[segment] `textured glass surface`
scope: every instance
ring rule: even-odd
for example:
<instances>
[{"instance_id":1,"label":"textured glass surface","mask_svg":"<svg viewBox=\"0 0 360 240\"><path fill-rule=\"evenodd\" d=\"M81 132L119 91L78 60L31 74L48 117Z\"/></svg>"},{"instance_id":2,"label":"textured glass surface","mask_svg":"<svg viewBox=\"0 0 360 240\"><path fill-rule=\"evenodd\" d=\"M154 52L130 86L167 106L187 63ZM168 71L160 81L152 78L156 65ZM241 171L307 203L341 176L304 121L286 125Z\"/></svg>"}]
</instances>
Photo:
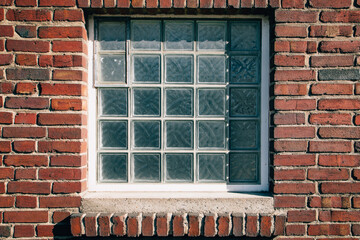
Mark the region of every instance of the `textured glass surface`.
<instances>
[{"instance_id":1,"label":"textured glass surface","mask_svg":"<svg viewBox=\"0 0 360 240\"><path fill-rule=\"evenodd\" d=\"M140 20L136 20L131 22L131 40L132 48L135 49L160 50L161 30L161 23L160 21Z\"/></svg>"},{"instance_id":2,"label":"textured glass surface","mask_svg":"<svg viewBox=\"0 0 360 240\"><path fill-rule=\"evenodd\" d=\"M230 83L254 83L258 81L260 67L259 66L259 61L257 57L255 56L232 56L230 59Z\"/></svg>"},{"instance_id":3,"label":"textured glass surface","mask_svg":"<svg viewBox=\"0 0 360 240\"><path fill-rule=\"evenodd\" d=\"M224 83L225 81L225 56L215 56L211 55L213 56L199 56L198 59L198 82L203 83Z\"/></svg>"},{"instance_id":4,"label":"textured glass surface","mask_svg":"<svg viewBox=\"0 0 360 240\"><path fill-rule=\"evenodd\" d=\"M127 121L100 121L100 147L103 148L117 148L126 149L127 147Z\"/></svg>"},{"instance_id":5,"label":"textured glass surface","mask_svg":"<svg viewBox=\"0 0 360 240\"><path fill-rule=\"evenodd\" d=\"M182 89L176 88L178 89L166 89L166 115L175 116L193 116L193 89Z\"/></svg>"},{"instance_id":6,"label":"textured glass surface","mask_svg":"<svg viewBox=\"0 0 360 240\"><path fill-rule=\"evenodd\" d=\"M229 163L230 167L229 178L230 182L237 182L241 181L248 182L257 182L258 180L258 171L258 155L255 153L230 153L229 158Z\"/></svg>"},{"instance_id":7,"label":"textured glass surface","mask_svg":"<svg viewBox=\"0 0 360 240\"><path fill-rule=\"evenodd\" d=\"M232 120L234 121L230 121L230 149L256 149L258 146L258 122L256 121L248 121Z\"/></svg>"},{"instance_id":8,"label":"textured glass surface","mask_svg":"<svg viewBox=\"0 0 360 240\"><path fill-rule=\"evenodd\" d=\"M231 50L259 50L260 48L260 25L259 23L249 22L232 22L231 25Z\"/></svg>"},{"instance_id":9,"label":"textured glass surface","mask_svg":"<svg viewBox=\"0 0 360 240\"><path fill-rule=\"evenodd\" d=\"M100 181L106 182L107 181L126 182L127 180L127 155L125 154L100 154L100 163L101 169L100 174Z\"/></svg>"},{"instance_id":10,"label":"textured glass surface","mask_svg":"<svg viewBox=\"0 0 360 240\"><path fill-rule=\"evenodd\" d=\"M255 88L230 88L230 116L256 116L258 115L259 105L258 107L259 90Z\"/></svg>"},{"instance_id":11,"label":"textured glass surface","mask_svg":"<svg viewBox=\"0 0 360 240\"><path fill-rule=\"evenodd\" d=\"M223 89L198 89L198 109L199 113L197 113L201 116L224 116L225 112L225 90Z\"/></svg>"},{"instance_id":12,"label":"textured glass surface","mask_svg":"<svg viewBox=\"0 0 360 240\"><path fill-rule=\"evenodd\" d=\"M161 160L160 154L134 154L133 156L134 172L134 182L160 182L161 179L160 174L160 158Z\"/></svg>"},{"instance_id":13,"label":"textured glass surface","mask_svg":"<svg viewBox=\"0 0 360 240\"><path fill-rule=\"evenodd\" d=\"M135 88L133 89L133 93L134 115L137 116L160 116L160 96L161 92L160 88Z\"/></svg>"},{"instance_id":14,"label":"textured glass surface","mask_svg":"<svg viewBox=\"0 0 360 240\"><path fill-rule=\"evenodd\" d=\"M192 168L193 156L192 154L167 154L165 155L166 175L166 181L169 182L192 182L193 180L193 172Z\"/></svg>"},{"instance_id":15,"label":"textured glass surface","mask_svg":"<svg viewBox=\"0 0 360 240\"><path fill-rule=\"evenodd\" d=\"M168 55L166 56L165 57L165 62L166 68L165 79L166 83L193 83L193 67L194 63L193 56L185 55Z\"/></svg>"},{"instance_id":16,"label":"textured glass surface","mask_svg":"<svg viewBox=\"0 0 360 240\"><path fill-rule=\"evenodd\" d=\"M203 50L225 50L225 45L226 27L226 23L224 22L201 22L199 23L198 24L198 49Z\"/></svg>"},{"instance_id":17,"label":"textured glass surface","mask_svg":"<svg viewBox=\"0 0 360 240\"><path fill-rule=\"evenodd\" d=\"M198 157L198 171L199 181L210 182L214 182L225 181L225 163L226 159L225 154L199 154Z\"/></svg>"},{"instance_id":18,"label":"textured glass surface","mask_svg":"<svg viewBox=\"0 0 360 240\"><path fill-rule=\"evenodd\" d=\"M166 121L166 147L169 148L179 148L192 149L193 147L193 121Z\"/></svg>"},{"instance_id":19,"label":"textured glass surface","mask_svg":"<svg viewBox=\"0 0 360 240\"><path fill-rule=\"evenodd\" d=\"M125 60L125 56L123 55L101 55L100 57L101 71L101 81L108 82L115 82L124 83L126 82L125 77L125 67L126 65Z\"/></svg>"},{"instance_id":20,"label":"textured glass surface","mask_svg":"<svg viewBox=\"0 0 360 240\"><path fill-rule=\"evenodd\" d=\"M133 81L137 83L160 83L160 56L158 55L134 55L133 58Z\"/></svg>"},{"instance_id":21,"label":"textured glass surface","mask_svg":"<svg viewBox=\"0 0 360 240\"><path fill-rule=\"evenodd\" d=\"M165 49L178 50L193 50L194 33L194 29L193 22L189 22L181 21L182 22L174 21L166 21L165 24Z\"/></svg>"},{"instance_id":22,"label":"textured glass surface","mask_svg":"<svg viewBox=\"0 0 360 240\"><path fill-rule=\"evenodd\" d=\"M100 100L100 115L105 116L127 116L127 89L125 88L99 88Z\"/></svg>"},{"instance_id":23,"label":"textured glass surface","mask_svg":"<svg viewBox=\"0 0 360 240\"><path fill-rule=\"evenodd\" d=\"M144 148L155 149L159 149L161 145L160 142L160 121L133 121L133 148Z\"/></svg>"},{"instance_id":24,"label":"textured glass surface","mask_svg":"<svg viewBox=\"0 0 360 240\"><path fill-rule=\"evenodd\" d=\"M225 148L225 122L223 121L198 121L198 147L201 148Z\"/></svg>"},{"instance_id":25,"label":"textured glass surface","mask_svg":"<svg viewBox=\"0 0 360 240\"><path fill-rule=\"evenodd\" d=\"M100 22L98 27L99 31L99 35L98 39L99 41L101 50L125 50L125 42L126 38L125 34L126 34L125 28L126 28L125 22Z\"/></svg>"}]
</instances>

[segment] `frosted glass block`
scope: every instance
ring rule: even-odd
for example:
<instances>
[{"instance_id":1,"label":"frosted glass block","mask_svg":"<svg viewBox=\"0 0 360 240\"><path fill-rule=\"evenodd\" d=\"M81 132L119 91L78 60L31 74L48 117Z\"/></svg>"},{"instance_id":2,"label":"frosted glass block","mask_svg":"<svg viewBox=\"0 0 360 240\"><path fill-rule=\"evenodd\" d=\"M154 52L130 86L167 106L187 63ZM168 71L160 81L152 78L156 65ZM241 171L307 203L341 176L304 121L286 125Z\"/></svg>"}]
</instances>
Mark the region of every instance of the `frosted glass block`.
<instances>
[{"instance_id":1,"label":"frosted glass block","mask_svg":"<svg viewBox=\"0 0 360 240\"><path fill-rule=\"evenodd\" d=\"M259 50L260 48L260 24L257 22L232 22L231 25L231 50Z\"/></svg>"},{"instance_id":2,"label":"frosted glass block","mask_svg":"<svg viewBox=\"0 0 360 240\"><path fill-rule=\"evenodd\" d=\"M111 181L120 182L127 182L127 155L125 154L100 154L100 181L103 182Z\"/></svg>"},{"instance_id":3,"label":"frosted glass block","mask_svg":"<svg viewBox=\"0 0 360 240\"><path fill-rule=\"evenodd\" d=\"M198 49L201 50L225 50L226 36L226 22L199 22L198 25Z\"/></svg>"},{"instance_id":4,"label":"frosted glass block","mask_svg":"<svg viewBox=\"0 0 360 240\"><path fill-rule=\"evenodd\" d=\"M232 120L234 121L230 121L230 140L229 138L230 144L230 149L257 149L259 145L259 141L258 137L259 133L259 129L258 122L256 121L248 121Z\"/></svg>"},{"instance_id":5,"label":"frosted glass block","mask_svg":"<svg viewBox=\"0 0 360 240\"><path fill-rule=\"evenodd\" d=\"M253 83L258 82L259 77L260 73L260 62L257 56L233 56L231 57L230 58L230 83Z\"/></svg>"},{"instance_id":6,"label":"frosted glass block","mask_svg":"<svg viewBox=\"0 0 360 240\"><path fill-rule=\"evenodd\" d=\"M191 154L165 154L165 158L166 164L165 162L166 170L166 182L192 182L193 180L193 155Z\"/></svg>"},{"instance_id":7,"label":"frosted glass block","mask_svg":"<svg viewBox=\"0 0 360 240\"><path fill-rule=\"evenodd\" d=\"M181 89L177 88L179 89L166 89L166 115L171 116L193 116L193 89Z\"/></svg>"},{"instance_id":8,"label":"frosted glass block","mask_svg":"<svg viewBox=\"0 0 360 240\"><path fill-rule=\"evenodd\" d=\"M258 182L259 180L259 165L258 154L254 153L230 153L229 158L229 170L230 168L229 177L229 181L232 182Z\"/></svg>"},{"instance_id":9,"label":"frosted glass block","mask_svg":"<svg viewBox=\"0 0 360 240\"><path fill-rule=\"evenodd\" d=\"M127 149L127 121L100 121L100 148L110 148Z\"/></svg>"},{"instance_id":10,"label":"frosted glass block","mask_svg":"<svg viewBox=\"0 0 360 240\"><path fill-rule=\"evenodd\" d=\"M131 21L131 40L132 48L135 49L158 50L160 50L161 32L161 22L159 21L145 20L134 20L136 21Z\"/></svg>"},{"instance_id":11,"label":"frosted glass block","mask_svg":"<svg viewBox=\"0 0 360 240\"><path fill-rule=\"evenodd\" d=\"M202 182L224 182L225 180L225 174L226 158L225 154L198 154L198 173L199 181Z\"/></svg>"},{"instance_id":12,"label":"frosted glass block","mask_svg":"<svg viewBox=\"0 0 360 240\"><path fill-rule=\"evenodd\" d=\"M136 149L142 148L151 149L160 149L161 145L160 140L161 139L160 126L161 125L160 121L133 121L133 148Z\"/></svg>"},{"instance_id":13,"label":"frosted glass block","mask_svg":"<svg viewBox=\"0 0 360 240\"><path fill-rule=\"evenodd\" d=\"M98 27L99 31L99 35L98 37L99 43L101 50L125 50L126 33L125 28L126 30L126 26L125 22L100 22Z\"/></svg>"},{"instance_id":14,"label":"frosted glass block","mask_svg":"<svg viewBox=\"0 0 360 240\"><path fill-rule=\"evenodd\" d=\"M259 111L259 90L255 88L230 88L230 116L257 116Z\"/></svg>"},{"instance_id":15,"label":"frosted glass block","mask_svg":"<svg viewBox=\"0 0 360 240\"><path fill-rule=\"evenodd\" d=\"M166 147L169 148L192 149L193 149L193 121L166 121L165 126L166 124Z\"/></svg>"},{"instance_id":16,"label":"frosted glass block","mask_svg":"<svg viewBox=\"0 0 360 240\"><path fill-rule=\"evenodd\" d=\"M125 75L125 67L126 65L125 60L125 56L123 55L101 55L100 57L101 71L100 75L101 77L101 81L106 82L111 82L124 83L126 82Z\"/></svg>"},{"instance_id":17,"label":"frosted glass block","mask_svg":"<svg viewBox=\"0 0 360 240\"><path fill-rule=\"evenodd\" d=\"M203 83L225 83L225 68L226 70L225 61L225 56L199 56L198 59L198 82Z\"/></svg>"},{"instance_id":18,"label":"frosted glass block","mask_svg":"<svg viewBox=\"0 0 360 240\"><path fill-rule=\"evenodd\" d=\"M174 50L193 50L194 32L194 26L193 22L181 21L182 22L176 21L166 21L165 24L165 49Z\"/></svg>"},{"instance_id":19,"label":"frosted glass block","mask_svg":"<svg viewBox=\"0 0 360 240\"><path fill-rule=\"evenodd\" d=\"M193 69L194 61L193 56L185 55L166 55L165 58L166 71L165 76L165 82L168 83L193 83Z\"/></svg>"},{"instance_id":20,"label":"frosted glass block","mask_svg":"<svg viewBox=\"0 0 360 240\"><path fill-rule=\"evenodd\" d=\"M222 149L225 148L225 122L221 121L199 121L197 122L198 132L198 148L202 149L203 148L218 148Z\"/></svg>"},{"instance_id":21,"label":"frosted glass block","mask_svg":"<svg viewBox=\"0 0 360 240\"><path fill-rule=\"evenodd\" d=\"M99 111L100 109L100 115L105 116L127 116L127 92L128 92L126 88L99 88L99 100L100 106Z\"/></svg>"},{"instance_id":22,"label":"frosted glass block","mask_svg":"<svg viewBox=\"0 0 360 240\"><path fill-rule=\"evenodd\" d=\"M198 89L198 115L201 116L224 116L225 114L225 89Z\"/></svg>"},{"instance_id":23,"label":"frosted glass block","mask_svg":"<svg viewBox=\"0 0 360 240\"><path fill-rule=\"evenodd\" d=\"M160 116L160 96L161 92L160 88L134 88L133 91L133 107L134 115L137 116Z\"/></svg>"},{"instance_id":24,"label":"frosted glass block","mask_svg":"<svg viewBox=\"0 0 360 240\"><path fill-rule=\"evenodd\" d=\"M160 163L161 159L160 154L133 154L134 174L134 182L161 182Z\"/></svg>"},{"instance_id":25,"label":"frosted glass block","mask_svg":"<svg viewBox=\"0 0 360 240\"><path fill-rule=\"evenodd\" d=\"M133 55L133 81L136 83L160 83L160 56L158 55Z\"/></svg>"}]
</instances>

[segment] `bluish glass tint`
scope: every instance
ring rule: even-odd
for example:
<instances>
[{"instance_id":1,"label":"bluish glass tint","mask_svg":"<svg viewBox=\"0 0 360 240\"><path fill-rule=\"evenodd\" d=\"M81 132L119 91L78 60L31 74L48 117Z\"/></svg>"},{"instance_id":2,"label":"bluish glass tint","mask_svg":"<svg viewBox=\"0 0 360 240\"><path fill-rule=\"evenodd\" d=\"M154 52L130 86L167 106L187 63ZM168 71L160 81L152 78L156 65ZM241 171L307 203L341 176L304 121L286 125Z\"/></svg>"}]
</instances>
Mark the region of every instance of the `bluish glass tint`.
<instances>
[{"instance_id":1,"label":"bluish glass tint","mask_svg":"<svg viewBox=\"0 0 360 240\"><path fill-rule=\"evenodd\" d=\"M135 116L160 116L160 111L161 113L160 106L160 98L161 92L160 88L133 88L133 102L134 106L133 110Z\"/></svg>"},{"instance_id":2,"label":"bluish glass tint","mask_svg":"<svg viewBox=\"0 0 360 240\"><path fill-rule=\"evenodd\" d=\"M100 108L99 106L101 116L127 116L127 101L128 97L127 90L126 88L99 88L99 98Z\"/></svg>"},{"instance_id":3,"label":"bluish glass tint","mask_svg":"<svg viewBox=\"0 0 360 240\"><path fill-rule=\"evenodd\" d=\"M132 49L155 50L160 50L161 34L161 21L157 20L134 20L132 21L131 22L131 39Z\"/></svg>"},{"instance_id":4,"label":"bluish glass tint","mask_svg":"<svg viewBox=\"0 0 360 240\"><path fill-rule=\"evenodd\" d=\"M126 77L125 79L126 73L125 69L126 63L125 56L123 55L101 55L100 57L101 73L100 77L101 81L105 82L124 83L126 82Z\"/></svg>"},{"instance_id":5,"label":"bluish glass tint","mask_svg":"<svg viewBox=\"0 0 360 240\"><path fill-rule=\"evenodd\" d=\"M230 88L230 98L229 96L230 102L230 116L235 117L253 117L258 116L259 112L259 89L255 88L238 88L232 87L234 88Z\"/></svg>"},{"instance_id":6,"label":"bluish glass tint","mask_svg":"<svg viewBox=\"0 0 360 240\"><path fill-rule=\"evenodd\" d=\"M226 158L225 154L198 154L198 171L199 181L202 182L224 182L225 180L225 172Z\"/></svg>"},{"instance_id":7,"label":"bluish glass tint","mask_svg":"<svg viewBox=\"0 0 360 240\"><path fill-rule=\"evenodd\" d=\"M107 153L101 153L100 156L100 181L103 182L127 182L127 154Z\"/></svg>"},{"instance_id":8,"label":"bluish glass tint","mask_svg":"<svg viewBox=\"0 0 360 240\"><path fill-rule=\"evenodd\" d=\"M166 179L165 177L166 182L192 182L193 180L193 155L191 154L165 154L165 155L166 177Z\"/></svg>"},{"instance_id":9,"label":"bluish glass tint","mask_svg":"<svg viewBox=\"0 0 360 240\"><path fill-rule=\"evenodd\" d=\"M148 153L146 154L133 154L134 177L134 182L160 182L161 180L161 169L160 171L161 162L160 164L161 159L160 154L152 154Z\"/></svg>"},{"instance_id":10,"label":"bluish glass tint","mask_svg":"<svg viewBox=\"0 0 360 240\"><path fill-rule=\"evenodd\" d=\"M258 149L259 145L259 136L258 138L259 132L259 125L258 121L254 120L255 121L247 120L231 120L229 125L230 129L229 131L230 135L230 140L229 138L230 146L231 151L232 150L249 149Z\"/></svg>"},{"instance_id":11,"label":"bluish glass tint","mask_svg":"<svg viewBox=\"0 0 360 240\"><path fill-rule=\"evenodd\" d=\"M193 149L193 140L194 136L193 131L193 121L167 121L165 122L166 134L166 147L168 148L189 149Z\"/></svg>"},{"instance_id":12,"label":"bluish glass tint","mask_svg":"<svg viewBox=\"0 0 360 240\"><path fill-rule=\"evenodd\" d=\"M198 89L198 115L201 116L224 116L225 114L225 103L226 99L225 93L225 89Z\"/></svg>"},{"instance_id":13,"label":"bluish glass tint","mask_svg":"<svg viewBox=\"0 0 360 240\"><path fill-rule=\"evenodd\" d=\"M198 25L198 49L201 50L225 50L226 36L226 22L211 22L207 21L209 22L199 22Z\"/></svg>"},{"instance_id":14,"label":"bluish glass tint","mask_svg":"<svg viewBox=\"0 0 360 240\"><path fill-rule=\"evenodd\" d=\"M193 116L193 89L187 88L179 89L181 88L174 88L172 89L166 89L165 94L166 92L166 115L169 116Z\"/></svg>"},{"instance_id":15,"label":"bluish glass tint","mask_svg":"<svg viewBox=\"0 0 360 240\"><path fill-rule=\"evenodd\" d=\"M254 183L259 181L259 158L257 153L230 153L229 156L229 170L230 168L229 177L229 181L232 182L245 182Z\"/></svg>"},{"instance_id":16,"label":"bluish glass tint","mask_svg":"<svg viewBox=\"0 0 360 240\"><path fill-rule=\"evenodd\" d=\"M231 22L230 25L231 37L230 42L231 50L235 50L239 51L244 50L260 50L260 22Z\"/></svg>"},{"instance_id":17,"label":"bluish glass tint","mask_svg":"<svg viewBox=\"0 0 360 240\"><path fill-rule=\"evenodd\" d=\"M123 149L127 149L127 121L100 121L100 148L112 148Z\"/></svg>"},{"instance_id":18,"label":"bluish glass tint","mask_svg":"<svg viewBox=\"0 0 360 240\"><path fill-rule=\"evenodd\" d=\"M126 30L126 26L125 22L99 22L98 28L98 32L99 34L98 39L101 50L125 50L126 33L125 28Z\"/></svg>"},{"instance_id":19,"label":"bluish glass tint","mask_svg":"<svg viewBox=\"0 0 360 240\"><path fill-rule=\"evenodd\" d=\"M144 148L149 149L160 149L161 145L160 141L161 137L160 138L161 134L160 132L161 130L160 125L161 125L160 121L133 121L133 148L136 149L140 149Z\"/></svg>"},{"instance_id":20,"label":"bluish glass tint","mask_svg":"<svg viewBox=\"0 0 360 240\"><path fill-rule=\"evenodd\" d=\"M199 121L197 122L198 132L198 146L200 149L205 148L205 149L210 148L224 149L225 147L225 122L223 121Z\"/></svg>"},{"instance_id":21,"label":"bluish glass tint","mask_svg":"<svg viewBox=\"0 0 360 240\"><path fill-rule=\"evenodd\" d=\"M211 55L212 56L206 55L207 56L203 55L204 56L198 56L198 82L201 83L225 83L225 71L226 67L225 60L225 56Z\"/></svg>"},{"instance_id":22,"label":"bluish glass tint","mask_svg":"<svg viewBox=\"0 0 360 240\"><path fill-rule=\"evenodd\" d=\"M161 79L160 78L160 56L158 55L133 55L132 60L133 58L133 79L134 83L160 83Z\"/></svg>"},{"instance_id":23,"label":"bluish glass tint","mask_svg":"<svg viewBox=\"0 0 360 240\"><path fill-rule=\"evenodd\" d=\"M165 21L165 49L168 50L192 50L193 48L194 36L194 25L192 21Z\"/></svg>"},{"instance_id":24,"label":"bluish glass tint","mask_svg":"<svg viewBox=\"0 0 360 240\"><path fill-rule=\"evenodd\" d=\"M193 69L194 61L193 56L189 55L166 55L165 58L166 71L165 74L165 82L168 83L193 83Z\"/></svg>"},{"instance_id":25,"label":"bluish glass tint","mask_svg":"<svg viewBox=\"0 0 360 240\"><path fill-rule=\"evenodd\" d=\"M231 56L230 59L230 83L236 84L237 83L255 83L259 81L260 75L260 59L256 56Z\"/></svg>"}]
</instances>

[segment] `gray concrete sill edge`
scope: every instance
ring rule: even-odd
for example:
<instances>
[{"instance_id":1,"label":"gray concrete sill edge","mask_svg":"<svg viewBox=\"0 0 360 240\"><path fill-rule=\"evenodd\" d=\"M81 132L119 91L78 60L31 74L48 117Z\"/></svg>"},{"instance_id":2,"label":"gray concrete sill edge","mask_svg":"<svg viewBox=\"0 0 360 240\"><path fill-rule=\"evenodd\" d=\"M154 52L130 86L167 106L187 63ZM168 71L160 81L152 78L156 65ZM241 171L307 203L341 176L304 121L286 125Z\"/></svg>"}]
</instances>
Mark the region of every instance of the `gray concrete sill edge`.
<instances>
[{"instance_id":1,"label":"gray concrete sill edge","mask_svg":"<svg viewBox=\"0 0 360 240\"><path fill-rule=\"evenodd\" d=\"M274 213L273 197L267 193L244 193L222 192L133 192L89 192L82 193L81 212L87 213L91 212L124 213L193 213L201 214L212 213L245 213L252 214L257 213L266 214L270 214Z\"/></svg>"}]
</instances>

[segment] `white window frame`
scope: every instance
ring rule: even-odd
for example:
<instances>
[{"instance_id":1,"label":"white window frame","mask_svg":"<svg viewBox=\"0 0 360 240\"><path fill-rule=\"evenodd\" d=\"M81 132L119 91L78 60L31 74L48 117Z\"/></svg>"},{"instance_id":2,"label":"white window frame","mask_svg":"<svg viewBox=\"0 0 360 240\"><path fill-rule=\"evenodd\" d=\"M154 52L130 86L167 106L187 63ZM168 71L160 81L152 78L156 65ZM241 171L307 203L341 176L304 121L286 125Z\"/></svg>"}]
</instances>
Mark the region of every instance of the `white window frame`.
<instances>
[{"instance_id":1,"label":"white window frame","mask_svg":"<svg viewBox=\"0 0 360 240\"><path fill-rule=\"evenodd\" d=\"M111 17L127 17L139 19L144 18L154 18L159 19L164 18L168 19L189 18L189 20L200 19L217 19L221 20L240 19L261 19L261 37L262 41L261 52L261 127L261 137L260 142L261 146L260 173L260 184L242 184L212 183L196 183L192 184L176 183L119 183L97 183L97 128L96 109L97 103L95 83L94 44L95 27L94 17L104 17L104 15L94 15L89 17L88 26L89 37L88 44L88 125L88 191L100 191L151 192L162 191L169 192L173 191L182 192L264 192L269 191L269 92L270 70L270 52L269 21L266 16L252 15L217 16L197 15L185 15L181 16L169 15L159 15L153 16L145 15L120 15L122 16L111 15Z\"/></svg>"}]
</instances>

